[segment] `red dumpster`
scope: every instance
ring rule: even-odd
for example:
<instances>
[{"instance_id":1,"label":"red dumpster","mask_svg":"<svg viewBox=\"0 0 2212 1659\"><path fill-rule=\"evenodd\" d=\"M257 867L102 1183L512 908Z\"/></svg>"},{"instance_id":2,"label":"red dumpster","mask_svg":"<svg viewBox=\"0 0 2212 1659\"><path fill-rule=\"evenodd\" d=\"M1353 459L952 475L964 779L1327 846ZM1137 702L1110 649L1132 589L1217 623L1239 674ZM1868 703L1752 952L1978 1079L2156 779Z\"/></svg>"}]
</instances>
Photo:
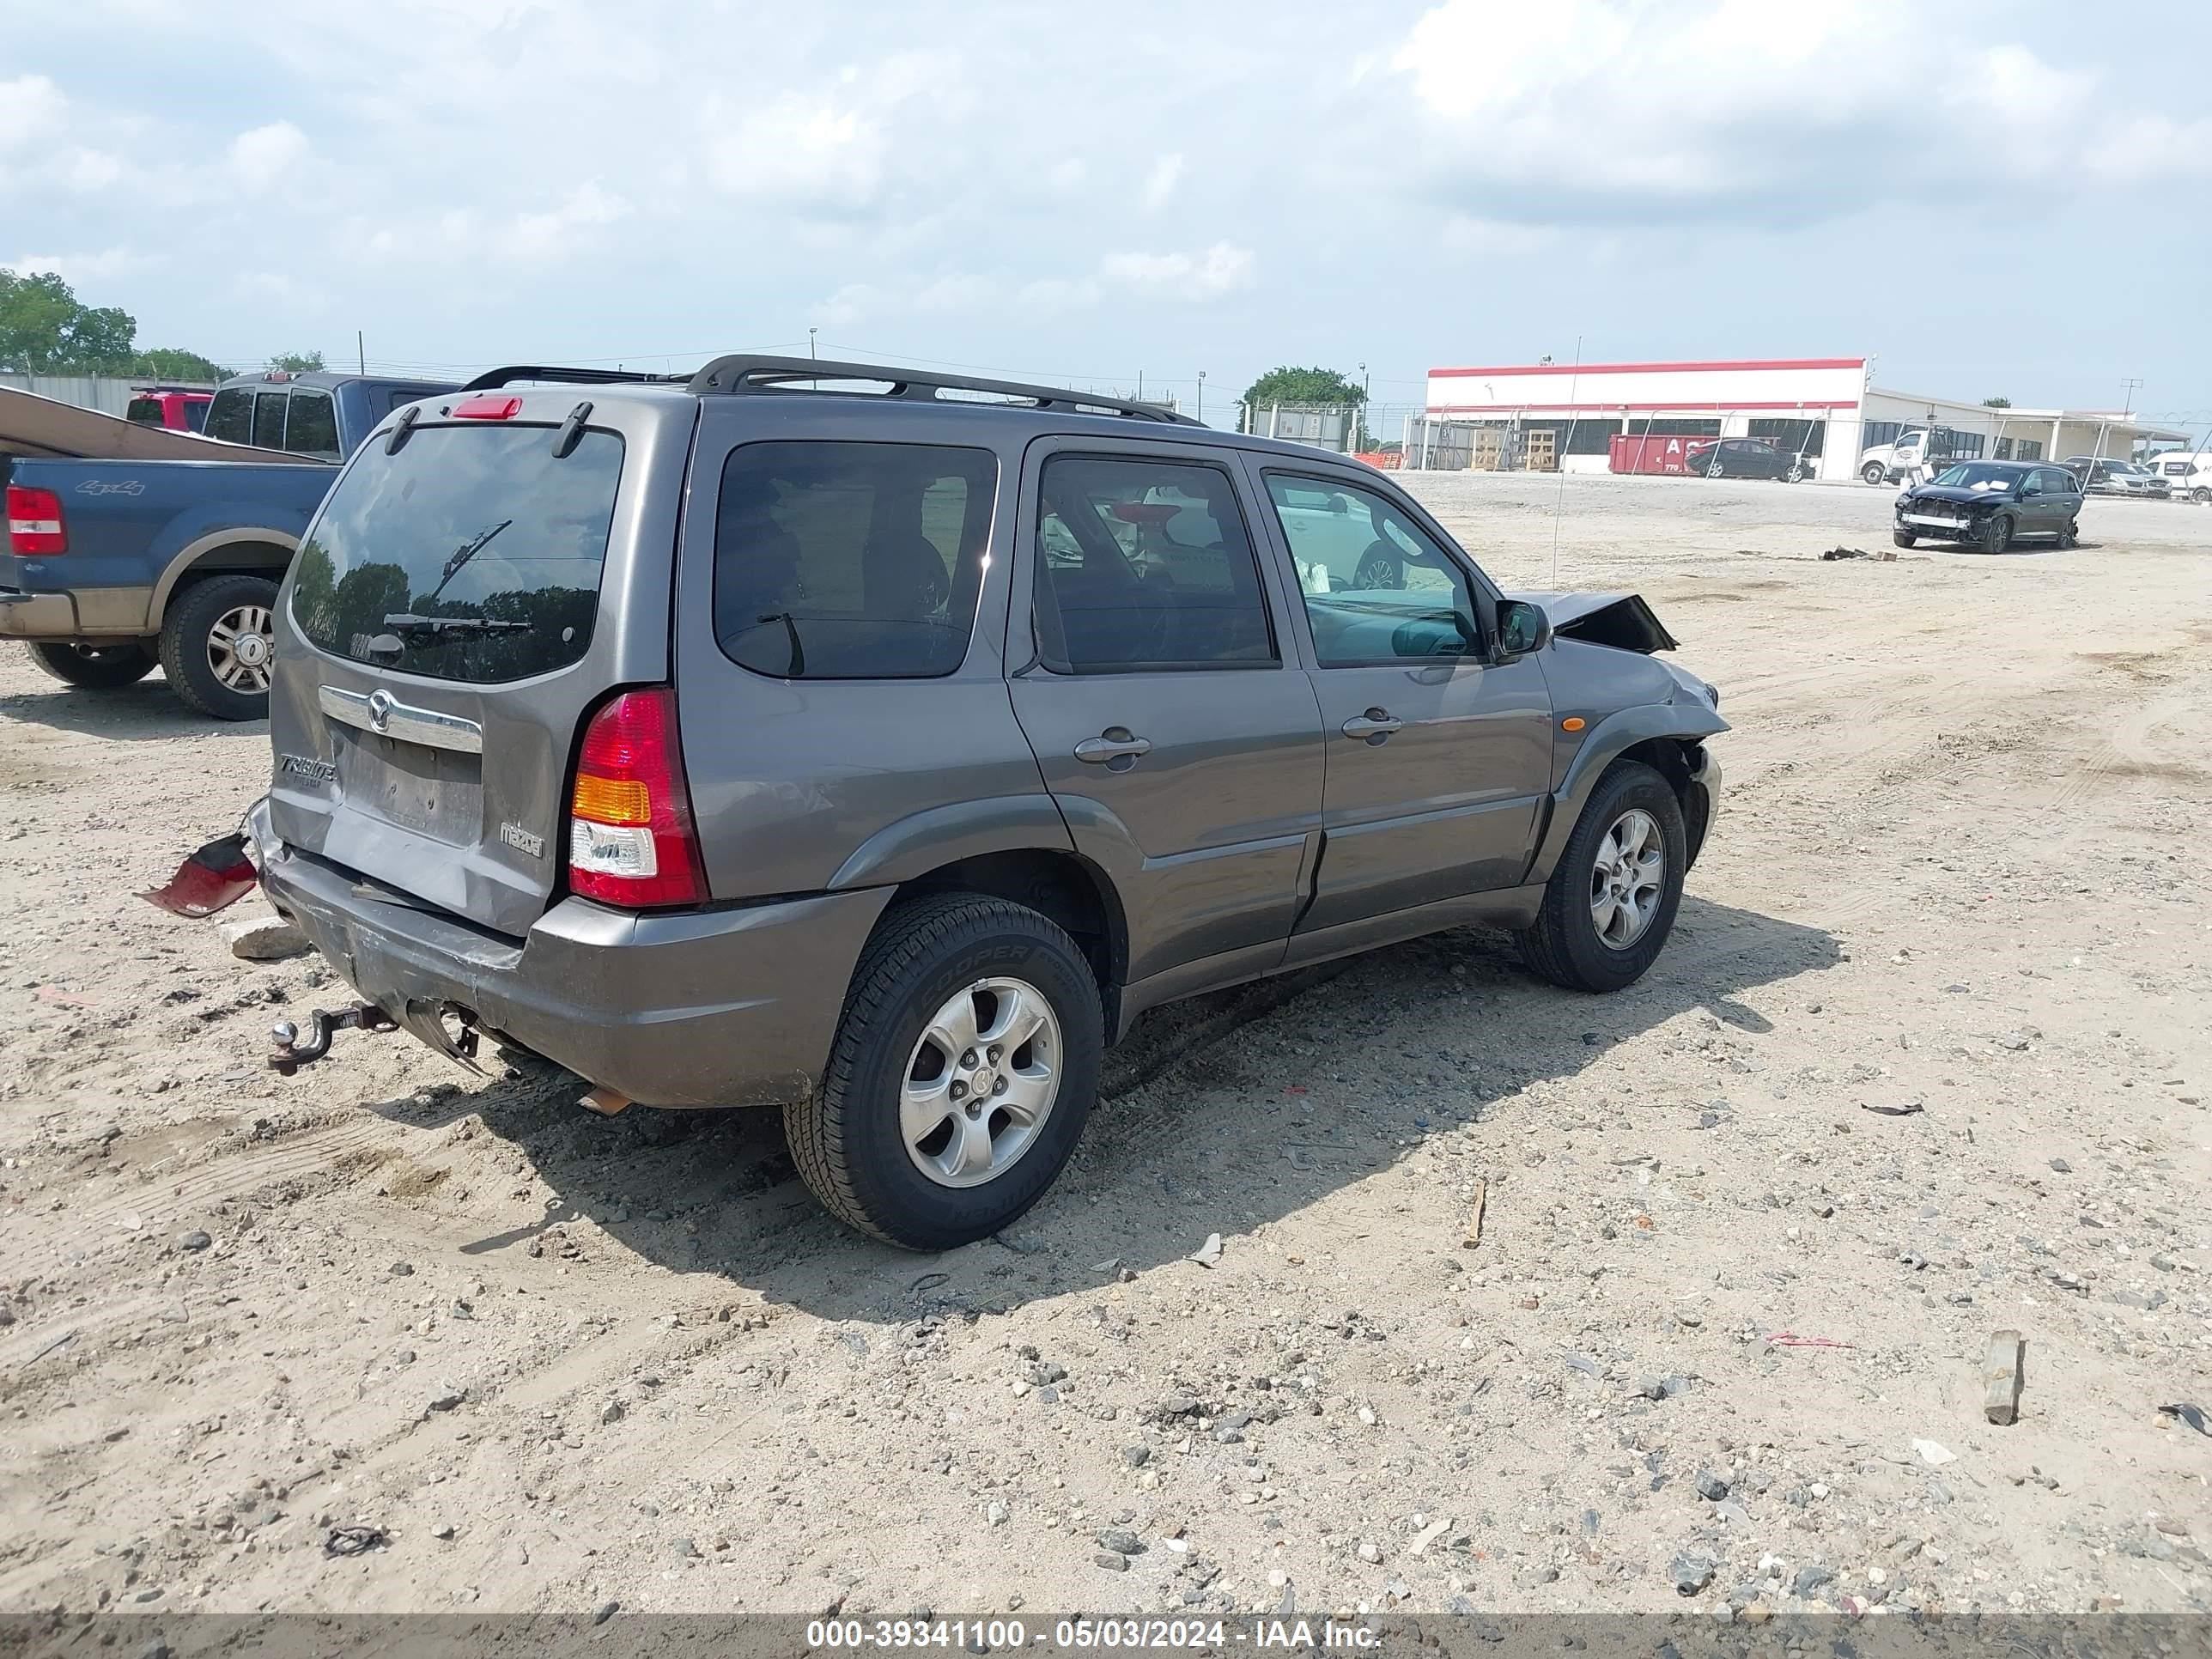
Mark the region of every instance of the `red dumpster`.
<instances>
[{"instance_id":1,"label":"red dumpster","mask_svg":"<svg viewBox=\"0 0 2212 1659\"><path fill-rule=\"evenodd\" d=\"M1615 434L1609 439L1609 470L1613 473L1683 474L1688 473L1687 452L1692 444L1712 440L1680 434Z\"/></svg>"}]
</instances>

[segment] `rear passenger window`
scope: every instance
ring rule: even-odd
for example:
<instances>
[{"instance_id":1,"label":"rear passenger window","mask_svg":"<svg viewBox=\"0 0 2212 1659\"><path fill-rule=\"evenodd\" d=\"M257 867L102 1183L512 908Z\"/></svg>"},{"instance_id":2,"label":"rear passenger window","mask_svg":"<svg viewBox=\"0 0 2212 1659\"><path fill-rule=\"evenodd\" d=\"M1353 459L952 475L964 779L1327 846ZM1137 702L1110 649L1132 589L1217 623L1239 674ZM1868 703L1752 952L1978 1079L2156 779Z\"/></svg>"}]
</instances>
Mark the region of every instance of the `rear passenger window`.
<instances>
[{"instance_id":1,"label":"rear passenger window","mask_svg":"<svg viewBox=\"0 0 2212 1659\"><path fill-rule=\"evenodd\" d=\"M1035 605L1039 647L1047 665L1060 672L1268 666L1278 659L1253 546L1230 477L1216 466L1164 461L1063 456L1048 460L1042 473Z\"/></svg>"},{"instance_id":2,"label":"rear passenger window","mask_svg":"<svg viewBox=\"0 0 2212 1659\"><path fill-rule=\"evenodd\" d=\"M938 677L952 673L964 659L975 619L996 487L997 460L989 450L890 443L802 441L749 443L732 451L723 470L715 536L714 623L723 652L748 670L785 678L891 678Z\"/></svg>"},{"instance_id":3,"label":"rear passenger window","mask_svg":"<svg viewBox=\"0 0 2212 1659\"><path fill-rule=\"evenodd\" d=\"M210 403L204 432L207 437L242 444L252 442L252 393L243 387L218 390Z\"/></svg>"},{"instance_id":4,"label":"rear passenger window","mask_svg":"<svg viewBox=\"0 0 2212 1659\"><path fill-rule=\"evenodd\" d=\"M287 397L283 392L261 392L255 395L251 441L258 447L280 450L283 446Z\"/></svg>"},{"instance_id":5,"label":"rear passenger window","mask_svg":"<svg viewBox=\"0 0 2212 1659\"><path fill-rule=\"evenodd\" d=\"M287 451L334 460L340 459L338 437L331 398L322 393L295 393L291 397L284 445Z\"/></svg>"}]
</instances>

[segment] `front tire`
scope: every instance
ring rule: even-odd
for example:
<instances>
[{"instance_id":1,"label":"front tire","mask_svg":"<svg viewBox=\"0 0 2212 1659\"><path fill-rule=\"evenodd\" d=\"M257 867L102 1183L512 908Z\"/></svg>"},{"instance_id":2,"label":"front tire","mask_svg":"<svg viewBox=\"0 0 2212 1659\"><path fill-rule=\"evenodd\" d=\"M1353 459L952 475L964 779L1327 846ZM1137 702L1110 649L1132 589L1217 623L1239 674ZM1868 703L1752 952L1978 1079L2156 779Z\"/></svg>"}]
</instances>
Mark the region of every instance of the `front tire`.
<instances>
[{"instance_id":1,"label":"front tire","mask_svg":"<svg viewBox=\"0 0 2212 1659\"><path fill-rule=\"evenodd\" d=\"M887 914L856 969L821 1088L813 1099L786 1107L783 1123L793 1157L806 1184L829 1211L855 1229L893 1244L922 1251L952 1248L1000 1231L1028 1209L1052 1183L1071 1155L1096 1096L1104 1027L1099 991L1087 961L1065 931L1036 910L979 894L951 894L909 901Z\"/></svg>"},{"instance_id":2,"label":"front tire","mask_svg":"<svg viewBox=\"0 0 2212 1659\"><path fill-rule=\"evenodd\" d=\"M1916 534L1899 530L1893 530L1893 542L1898 548L1911 549L1917 545L1917 538Z\"/></svg>"},{"instance_id":3,"label":"front tire","mask_svg":"<svg viewBox=\"0 0 2212 1659\"><path fill-rule=\"evenodd\" d=\"M1999 513L1994 514L1979 527L1977 538L1979 548L1983 552L1993 554L2004 552L2010 547L2014 532L2014 521L2009 514Z\"/></svg>"},{"instance_id":4,"label":"front tire","mask_svg":"<svg viewBox=\"0 0 2212 1659\"><path fill-rule=\"evenodd\" d=\"M1860 475L1863 482L1869 484L1879 485L1886 481L1887 471L1881 465L1870 463L1862 468Z\"/></svg>"},{"instance_id":5,"label":"front tire","mask_svg":"<svg viewBox=\"0 0 2212 1659\"><path fill-rule=\"evenodd\" d=\"M183 702L198 713L232 722L266 717L276 583L248 574L216 576L194 584L173 600L161 636L161 660L167 682Z\"/></svg>"},{"instance_id":6,"label":"front tire","mask_svg":"<svg viewBox=\"0 0 2212 1659\"><path fill-rule=\"evenodd\" d=\"M1607 769L1586 806L1549 881L1534 926L1516 934L1524 961L1535 974L1563 988L1595 993L1619 990L1643 975L1662 948L1674 921L1687 864L1687 841L1680 802L1664 776L1642 763L1622 761Z\"/></svg>"},{"instance_id":7,"label":"front tire","mask_svg":"<svg viewBox=\"0 0 2212 1659\"><path fill-rule=\"evenodd\" d=\"M35 642L28 646L32 658L46 674L68 684L83 689L115 690L135 684L152 672L156 661L140 641L129 640L105 644Z\"/></svg>"}]
</instances>

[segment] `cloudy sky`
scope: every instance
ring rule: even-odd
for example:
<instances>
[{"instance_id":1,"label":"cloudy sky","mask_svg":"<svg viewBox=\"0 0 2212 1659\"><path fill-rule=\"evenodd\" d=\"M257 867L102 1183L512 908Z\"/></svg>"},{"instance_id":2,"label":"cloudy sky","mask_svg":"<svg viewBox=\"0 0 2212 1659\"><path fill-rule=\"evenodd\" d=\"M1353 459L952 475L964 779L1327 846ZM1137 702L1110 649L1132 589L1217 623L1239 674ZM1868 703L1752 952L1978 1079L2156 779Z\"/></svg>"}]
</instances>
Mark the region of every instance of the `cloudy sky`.
<instances>
[{"instance_id":1,"label":"cloudy sky","mask_svg":"<svg viewBox=\"0 0 2212 1659\"><path fill-rule=\"evenodd\" d=\"M1377 403L1414 401L1431 364L1585 360L1877 354L1883 383L1929 393L2104 408L2140 375L2136 407L2212 421L2212 4L2151 0L2124 8L1957 0L1443 0L1443 3L998 3L994 0L757 4L575 0L380 0L373 5L255 4L236 0L15 0L0 11L0 264L62 270L86 300L131 310L142 339L243 362L307 346L350 359L358 327L373 364L457 368L522 359L686 366L720 349L775 348L901 358L1190 395L1203 368L1211 416L1272 363L1369 364Z\"/></svg>"}]
</instances>

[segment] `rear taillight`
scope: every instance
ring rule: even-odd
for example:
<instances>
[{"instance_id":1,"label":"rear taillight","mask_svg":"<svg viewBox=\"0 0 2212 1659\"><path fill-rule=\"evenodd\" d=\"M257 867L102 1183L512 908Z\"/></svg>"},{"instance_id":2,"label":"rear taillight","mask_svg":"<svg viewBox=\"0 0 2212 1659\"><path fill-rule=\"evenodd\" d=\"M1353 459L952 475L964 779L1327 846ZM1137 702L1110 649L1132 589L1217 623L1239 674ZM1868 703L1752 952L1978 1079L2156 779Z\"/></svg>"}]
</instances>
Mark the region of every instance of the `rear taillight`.
<instances>
[{"instance_id":1,"label":"rear taillight","mask_svg":"<svg viewBox=\"0 0 2212 1659\"><path fill-rule=\"evenodd\" d=\"M10 483L5 493L10 549L16 556L44 556L66 553L67 544L60 499L53 491Z\"/></svg>"},{"instance_id":2,"label":"rear taillight","mask_svg":"<svg viewBox=\"0 0 2212 1659\"><path fill-rule=\"evenodd\" d=\"M705 902L707 889L678 740L673 691L666 687L620 693L591 716L582 739L571 805L569 886L577 895L627 908L688 905Z\"/></svg>"}]
</instances>

